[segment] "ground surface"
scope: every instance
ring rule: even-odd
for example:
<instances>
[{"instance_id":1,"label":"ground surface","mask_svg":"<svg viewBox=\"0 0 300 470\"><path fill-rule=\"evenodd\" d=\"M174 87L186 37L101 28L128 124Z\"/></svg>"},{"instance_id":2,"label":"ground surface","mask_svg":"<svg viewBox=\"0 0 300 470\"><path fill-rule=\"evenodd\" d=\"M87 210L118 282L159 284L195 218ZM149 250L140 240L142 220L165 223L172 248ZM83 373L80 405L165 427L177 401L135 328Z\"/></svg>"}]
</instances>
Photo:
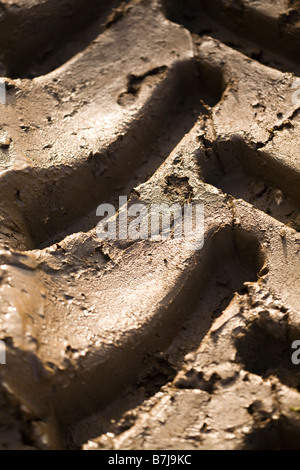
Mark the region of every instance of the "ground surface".
<instances>
[{"instance_id":1,"label":"ground surface","mask_svg":"<svg viewBox=\"0 0 300 470\"><path fill-rule=\"evenodd\" d=\"M0 448L167 449L300 449L300 367L292 363L292 342L300 339L299 297L300 105L293 86L299 76L300 8L297 0L187 0L134 0L126 2L91 0L1 0L0 5L0 68L7 87L7 105L0 105L0 299L0 339L6 343L7 365L0 365ZM103 202L117 204L120 194L145 204L198 202L205 204L205 240L203 250L196 250L185 240L154 242L148 240L98 241L96 209Z\"/></svg>"}]
</instances>

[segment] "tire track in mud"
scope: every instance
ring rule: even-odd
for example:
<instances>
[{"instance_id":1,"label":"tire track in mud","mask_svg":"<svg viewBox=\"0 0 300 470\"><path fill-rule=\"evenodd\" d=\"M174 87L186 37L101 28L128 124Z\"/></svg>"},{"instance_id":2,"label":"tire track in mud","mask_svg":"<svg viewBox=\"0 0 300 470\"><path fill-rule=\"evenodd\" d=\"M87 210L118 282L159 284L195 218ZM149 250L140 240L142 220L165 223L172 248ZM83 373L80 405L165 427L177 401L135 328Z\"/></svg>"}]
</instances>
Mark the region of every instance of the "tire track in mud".
<instances>
[{"instance_id":1,"label":"tire track in mud","mask_svg":"<svg viewBox=\"0 0 300 470\"><path fill-rule=\"evenodd\" d=\"M0 34L1 64L4 71L3 75L13 78L32 78L43 75L60 66L86 47L109 25L121 17L126 11L126 2L111 0L107 2L96 0L76 0L72 2L57 0L49 0L42 2L35 0L24 1L19 0L11 4L1 1L0 10L1 29Z\"/></svg>"},{"instance_id":2,"label":"tire track in mud","mask_svg":"<svg viewBox=\"0 0 300 470\"><path fill-rule=\"evenodd\" d=\"M100 203L114 200L114 194L119 195L120 190L129 196L133 188L133 183L137 185L146 181L157 169L181 140L184 135L192 128L200 113L208 113L201 102L206 98L205 92L197 79L197 68L192 63L184 65L176 70L169 70L165 72L161 82L147 103L146 112L141 114L134 122L131 129L127 129L126 134L120 137L103 152L91 153L87 161L72 167L62 165L47 169L30 168L26 171L13 172L5 175L5 179L1 185L1 194L8 194L14 187L14 199L19 207L19 211L29 234L27 246L44 247L59 240L76 231L88 231L97 224L96 209ZM37 201L32 200L30 187L34 184L40 195ZM190 90L190 95L181 94L180 101L177 98L179 90ZM58 200L63 210L56 209ZM122 108L126 95L122 94ZM158 75L151 70L150 76ZM164 98L158 101L159 95Z\"/></svg>"},{"instance_id":3,"label":"tire track in mud","mask_svg":"<svg viewBox=\"0 0 300 470\"><path fill-rule=\"evenodd\" d=\"M225 44L242 52L252 59L283 71L299 72L299 60L298 55L299 45L299 37L297 27L297 21L299 17L299 5L295 4L287 5L286 0L281 0L275 4L272 0L262 2L262 5L253 5L247 0L228 2L221 0L205 0L201 2L194 0L179 0L176 4L170 0L166 0L162 2L167 17L172 21L178 22L191 31L192 34L200 36L207 35L219 40Z\"/></svg>"},{"instance_id":4,"label":"tire track in mud","mask_svg":"<svg viewBox=\"0 0 300 470\"><path fill-rule=\"evenodd\" d=\"M240 197L283 223L287 223L288 219L285 215L272 213L269 207L268 201L259 201L247 186L255 174L261 178L255 180L256 191L262 196L267 195L277 207L282 204L283 193L279 190L268 186L261 170L254 172L250 165L245 167L242 161L238 161L237 155L243 153L255 158L255 152L244 143L242 139L237 139L231 143L224 143L224 149L213 141L209 141L207 135L203 134L200 138L203 144L205 150L200 157L200 171L205 181L231 194L236 198ZM292 431L298 436L299 426L289 425L287 420L283 419L277 426L270 425L270 429L274 440L270 439L265 440L269 428L254 430L252 434L245 440L245 448L256 448L260 446L259 438L263 440L263 448L270 445L270 448L294 448L296 440L292 435ZM285 201L285 205L284 209L289 215L290 221L296 219L298 214L298 200L294 201L293 199ZM152 390L150 395L153 395L163 385L169 381L170 370L167 369L165 380L159 380L159 385ZM293 223L291 227L299 231L299 224ZM232 155L235 155L237 162L232 165ZM234 287L231 293L237 292L238 288ZM249 359L248 354L246 352L245 361ZM259 270L254 271L254 279ZM224 304L220 313L226 309ZM230 301L227 303L230 304L232 297L229 294ZM283 348L287 347L286 341L284 343ZM154 383L157 376L154 372ZM299 179L299 173L294 175ZM295 189L293 195L298 195ZM288 368L293 369L289 364ZM147 380L144 385L147 387ZM90 438L91 434L85 437ZM293 179L292 173L290 178ZM265 158L269 158L267 154ZM209 156L206 154L210 152Z\"/></svg>"},{"instance_id":5,"label":"tire track in mud","mask_svg":"<svg viewBox=\"0 0 300 470\"><path fill-rule=\"evenodd\" d=\"M14 213L16 205L22 221L18 227L27 231L27 239L21 246L18 241L13 248L27 250L24 256L45 257L38 268L59 283L57 264L52 268L48 257L51 249L57 249L57 258L68 256L68 236L77 237L80 245L80 232L89 233L96 225L95 208L102 202L113 202L121 192L130 196L135 186L148 184L150 180L161 173L164 177L166 195L172 192L168 186L172 173L176 174L173 156L180 148L186 136L199 127L198 146L195 150L199 179L213 186L213 195L219 189L232 196L220 195L220 218L225 217L218 230L208 230L205 250L183 264L181 274L168 294L158 305L156 314L118 348L104 359L100 349L91 349L93 358L79 358L64 369L48 364L49 368L53 367L50 383L43 383L41 400L51 398L51 411L56 421L55 432L67 435L71 425L112 404L126 387L138 384L144 389L140 403L147 397L151 397L174 378L184 360L184 355L197 347L209 332L215 319L231 304L237 292L245 296L245 283L261 281L268 273L263 236L255 234L254 223L238 223L232 202L240 198L249 203L246 216L250 221L251 208L255 207L294 229L299 230L297 218L299 172L287 167L284 188L277 185L284 162L274 169L274 161L267 150L260 150L269 144L268 138L254 143L258 147L254 148L241 137L223 136L215 125L215 117L230 93L230 84L218 62L209 68L210 54L205 57L194 40L195 54L190 61L185 60L174 66L159 65L140 73L134 71L127 76L127 85L114 98L120 107L125 109L136 106L145 86L150 89L149 97L129 128L103 151L91 152L87 161L45 168L29 167L24 170L7 172L1 180L1 193L10 197L1 202L4 208L14 207L12 219L17 220ZM175 354L176 359L171 365L163 355L188 325L191 318L199 325L191 342L184 338ZM104 264L104 273L114 279L111 267L117 272L118 264L110 252L103 252L98 255ZM24 361L35 365L35 372L42 374L43 363L35 362L36 355L31 352L24 352ZM199 9L192 1L185 18L197 21ZM107 28L122 19L124 10L117 10L106 22ZM166 1L168 17L178 19L183 13ZM80 443L96 435L94 430L88 431L79 439ZM89 290L104 287L91 284L94 271L85 284ZM32 199L32 183L38 186L38 198ZM88 22L73 25L77 32L86 27ZM75 271L81 267L80 255L75 254L76 264ZM179 200L183 197L180 188L174 188ZM207 198L212 197L207 187L202 186ZM17 365L16 352L12 343L11 352ZM230 211L229 222L221 211ZM95 255L93 241L90 251L90 257ZM183 158L178 164L184 174ZM123 250L127 256L133 246ZM66 300L71 302L75 299L68 294ZM131 406L127 403L119 415ZM287 189L290 197L286 198L283 191ZM161 165L169 169L164 175ZM74 352L68 345L70 358ZM38 395L40 391L38 386L33 393ZM46 40L49 33L48 28L45 32ZM272 140L277 129L273 128ZM162 353L157 361L158 350ZM265 162L269 159L267 171ZM61 209L56 208L58 201ZM217 43L212 47L218 49Z\"/></svg>"},{"instance_id":6,"label":"tire track in mud","mask_svg":"<svg viewBox=\"0 0 300 470\"><path fill-rule=\"evenodd\" d=\"M80 214L89 213L91 209L92 202L88 200L84 202L86 197L92 200L97 200L98 204L104 199L108 199L113 191L110 186L119 186L125 181L124 168L127 173L126 165L136 165L137 161L132 159L132 155L138 155L142 153L142 144L135 145L130 137L132 135L142 135L143 129L135 124L132 130L128 130L123 143L116 142L116 147L121 148L123 153L128 155L128 157L123 157L120 166L121 170L118 169L118 163L114 165L112 174L110 174L109 165L105 161L109 160L109 155L115 153L114 146L107 150L107 156L95 153L90 155L90 163L71 170L67 167L53 168L54 175L51 177L51 170L46 170L45 174L39 170L33 169L33 175L29 172L28 176L24 176L24 172L21 172L21 176L22 182L14 183L18 180L18 176L13 175L12 179L7 175L8 184L16 187L14 198L18 203L20 196L20 191L17 186L28 186L29 178L39 181L48 180L56 180L59 173L63 174L65 172L74 175L62 180L62 182L56 181L55 186L55 198L59 193L59 198L62 203L62 214L53 216L46 210L46 206L41 200L37 201L37 205L44 207L45 209L38 211L31 201L32 208L26 208L26 202L20 200L21 211L27 230L32 236L35 245L42 246L46 246L44 238L49 238L49 234L55 232L61 232L68 225L72 225L72 219L76 219L80 218ZM224 151L222 150L223 144L208 140L204 135L204 146L210 145L205 154L207 155L211 149L215 154L213 158L212 170L209 169L211 162L206 162L201 170L204 174L205 181L223 189L227 189L235 197L239 197L239 190L226 183L226 175L214 176L216 155L225 161L221 169L223 173L226 166L226 162L229 158L236 160L236 155L248 153L251 160L251 170L256 166L254 162L257 154L246 147L241 139L235 138L235 142L224 143ZM172 98L168 97L168 102L160 104L161 108L167 108L169 101L175 102L175 95L179 89L195 88L194 96L186 96L185 100L194 100L199 104L199 99L204 98L201 95L200 86L192 85L186 77L188 73L193 74L192 66L190 72L186 72L182 73L178 71L179 76L184 75L178 89L174 87L174 94ZM128 99L134 100L134 95L138 93L138 88L130 82L142 83L147 76L151 77L160 73L154 69L148 73L145 77L129 77L129 81L128 87L131 86L134 91L126 92L118 98L124 100L126 96L127 105L129 105ZM298 222L293 222L297 217L297 211L289 201L285 204L284 211L290 215L296 214L295 218L291 217L291 226L298 229ZM83 195L76 213L72 215L72 200L74 191L73 187ZM51 193L53 189L49 186L45 185L45 189L40 189L47 199L47 203L50 207L50 212L56 205L56 201L51 202ZM98 181L98 174L104 174L104 177L100 179L101 183L104 188L109 185L109 190L102 189L94 194L94 189L98 184L98 182L93 182L94 177ZM299 176L297 172L294 176L291 172L288 185L289 187L292 180L295 180L294 186L295 186L294 194L297 194L297 190L299 182ZM276 201L276 189L273 190L266 185L258 192L267 193L274 193L273 202ZM270 210L267 203L263 202L257 206L270 215ZM44 225L41 219L35 220L35 213L44 212L44 219L48 222ZM239 170L239 162L237 162L237 168L234 172L238 178L245 172L243 166ZM222 92L218 85L213 87L213 93L215 97ZM242 190L241 197L248 201L252 200L250 194L245 195ZM90 221L84 230L90 230L95 222L95 217L91 223ZM144 128L148 128L151 122L144 121L140 124ZM277 219L286 223L287 217L278 215ZM280 160L277 172L280 176L284 168L280 166ZM201 111L207 113L205 107L200 105ZM269 157L267 153L262 159L267 161ZM259 155L257 161L260 166L261 155ZM213 80L213 77L206 77L206 81ZM64 235L72 233L72 230L67 230ZM274 163L271 161L271 170L274 170ZM264 179L257 183L261 187ZM195 120L197 112L195 109L191 112L195 113ZM183 115L181 119L184 121L187 117ZM175 109L168 114L178 112ZM160 127L165 125L160 121L159 123ZM259 177L263 173L258 169ZM155 138L155 133L152 137L152 143ZM165 87L173 88L171 84ZM180 102L178 110L183 105ZM22 198L27 199L26 193ZM156 92L163 94L163 90ZM169 120L166 114L165 121ZM153 120L150 125L153 129ZM280 190L277 197L280 199ZM51 238L55 242L55 236ZM81 186L84 181L85 187ZM28 247L33 245L29 242ZM213 104L216 105L217 98ZM231 172L232 167L228 166ZM147 143L151 145L151 140ZM164 153L168 156L168 151ZM154 165L153 170L157 169ZM152 159L152 156L146 156ZM125 140L129 141L128 145ZM100 165L97 160L101 161ZM180 137L176 143L180 141ZM85 191L88 187L89 191Z\"/></svg>"},{"instance_id":7,"label":"tire track in mud","mask_svg":"<svg viewBox=\"0 0 300 470\"><path fill-rule=\"evenodd\" d=\"M234 133L225 140L220 139L220 135L214 127L214 112L209 112L210 118L208 123L204 120L203 125L205 130L200 138L205 149L199 151L199 163L204 181L237 198L243 199L278 220L299 231L299 189L300 181L299 168L289 168L284 161L272 159L269 153L263 149L281 129L294 129L293 120L300 113L298 108L279 124L275 123L278 119L274 120L274 125L268 131L270 135L266 142L247 142L243 136ZM216 13L222 2L216 2L208 5L206 1L200 4L193 1L175 4L166 0L164 6L168 18L188 28L193 34L196 51L201 50L202 36L218 39L215 43L216 47L225 44L232 50L236 50L258 62L264 65L286 71L289 65L292 72L300 72L297 59L293 66L285 61L287 49L281 51L280 63L272 61L271 57L267 60L262 60L262 55L266 48L263 38L257 37L252 37L253 43L243 43L237 33L234 28L230 32L226 27L226 19ZM199 67L205 77L206 81L212 83L215 89L223 89L224 96L234 85L235 77L232 84L227 77L227 86L224 85L224 74L222 70L226 61L226 50L224 49L224 61L210 70L208 63L203 64L200 51ZM211 29L201 30L201 24L209 24L209 17L212 22ZM251 53L251 49L255 50L257 44L262 49L261 54ZM249 20L245 16L238 22L238 26L244 26L245 22ZM258 110L266 106L258 101L253 106ZM232 22L242 5L237 5L237 11L227 9L234 13ZM231 34L230 41L227 34ZM284 181L281 174L285 175ZM247 67L246 61L243 66ZM214 21L216 18L220 23Z\"/></svg>"}]
</instances>

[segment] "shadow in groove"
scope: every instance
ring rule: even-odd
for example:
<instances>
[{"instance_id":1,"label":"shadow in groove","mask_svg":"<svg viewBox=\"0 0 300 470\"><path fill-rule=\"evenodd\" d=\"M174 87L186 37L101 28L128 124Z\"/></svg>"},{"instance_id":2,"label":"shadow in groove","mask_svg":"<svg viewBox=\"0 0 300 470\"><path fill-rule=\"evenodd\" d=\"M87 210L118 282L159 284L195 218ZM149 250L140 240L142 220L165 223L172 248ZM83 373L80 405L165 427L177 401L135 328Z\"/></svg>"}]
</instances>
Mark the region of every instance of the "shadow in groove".
<instances>
[{"instance_id":1,"label":"shadow in groove","mask_svg":"<svg viewBox=\"0 0 300 470\"><path fill-rule=\"evenodd\" d=\"M266 426L254 429L252 433L247 436L244 441L243 450L300 450L300 425L299 421L291 420L286 417L282 417L278 420L269 422Z\"/></svg>"},{"instance_id":2,"label":"shadow in groove","mask_svg":"<svg viewBox=\"0 0 300 470\"><path fill-rule=\"evenodd\" d=\"M235 136L232 140L204 143L208 148L203 152L199 151L198 158L203 180L235 198L243 199L268 215L298 231L300 230L299 221L300 195L299 191L300 179L299 172L285 165L280 160L276 160L266 152L260 149L255 150L249 147L242 137Z\"/></svg>"},{"instance_id":3,"label":"shadow in groove","mask_svg":"<svg viewBox=\"0 0 300 470\"><path fill-rule=\"evenodd\" d=\"M299 366L293 365L292 360L291 339L288 338L284 330L279 337L280 324L270 319L268 321L268 327L264 327L259 320L253 322L245 332L235 342L237 350L238 361L250 372L266 378L270 376L277 376L281 382L300 391L300 377ZM275 336L270 335L270 331L278 332Z\"/></svg>"}]
</instances>

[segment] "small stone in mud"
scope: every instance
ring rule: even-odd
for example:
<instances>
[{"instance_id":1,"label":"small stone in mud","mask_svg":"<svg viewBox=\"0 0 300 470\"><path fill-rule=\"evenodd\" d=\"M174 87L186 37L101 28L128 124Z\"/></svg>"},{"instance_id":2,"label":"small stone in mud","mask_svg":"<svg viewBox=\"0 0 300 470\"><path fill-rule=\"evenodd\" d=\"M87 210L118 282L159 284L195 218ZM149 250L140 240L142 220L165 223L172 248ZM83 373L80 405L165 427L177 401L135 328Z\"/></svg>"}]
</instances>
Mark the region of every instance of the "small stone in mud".
<instances>
[{"instance_id":1,"label":"small stone in mud","mask_svg":"<svg viewBox=\"0 0 300 470\"><path fill-rule=\"evenodd\" d=\"M0 148L9 148L9 147L11 143L11 138L7 137L7 136L0 138Z\"/></svg>"},{"instance_id":2,"label":"small stone in mud","mask_svg":"<svg viewBox=\"0 0 300 470\"><path fill-rule=\"evenodd\" d=\"M280 232L280 236L282 239L286 238L286 233L285 229L281 229Z\"/></svg>"}]
</instances>

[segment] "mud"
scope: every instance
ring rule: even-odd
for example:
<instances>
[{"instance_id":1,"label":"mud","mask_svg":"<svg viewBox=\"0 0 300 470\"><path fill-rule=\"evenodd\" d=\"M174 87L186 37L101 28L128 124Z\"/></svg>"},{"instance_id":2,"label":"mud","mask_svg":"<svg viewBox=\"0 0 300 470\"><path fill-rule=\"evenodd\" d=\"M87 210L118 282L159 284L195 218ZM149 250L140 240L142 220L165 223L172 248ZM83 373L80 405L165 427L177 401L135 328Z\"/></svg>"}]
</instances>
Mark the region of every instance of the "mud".
<instances>
[{"instance_id":1,"label":"mud","mask_svg":"<svg viewBox=\"0 0 300 470\"><path fill-rule=\"evenodd\" d=\"M299 229L300 225L299 104L295 103L293 83L300 77L299 51L299 3L263 0L259 2L214 0L206 1L134 0L125 2L16 0L0 2L0 60L7 91L7 105L0 105L0 340L5 341L7 365L0 365L0 449L298 449L300 432L300 368L292 362L292 342L300 339L299 302ZM205 239L203 249L196 250L185 240L98 240L96 209L102 203L118 204L118 197L127 195L131 203L158 204L202 203L205 207Z\"/></svg>"}]
</instances>

